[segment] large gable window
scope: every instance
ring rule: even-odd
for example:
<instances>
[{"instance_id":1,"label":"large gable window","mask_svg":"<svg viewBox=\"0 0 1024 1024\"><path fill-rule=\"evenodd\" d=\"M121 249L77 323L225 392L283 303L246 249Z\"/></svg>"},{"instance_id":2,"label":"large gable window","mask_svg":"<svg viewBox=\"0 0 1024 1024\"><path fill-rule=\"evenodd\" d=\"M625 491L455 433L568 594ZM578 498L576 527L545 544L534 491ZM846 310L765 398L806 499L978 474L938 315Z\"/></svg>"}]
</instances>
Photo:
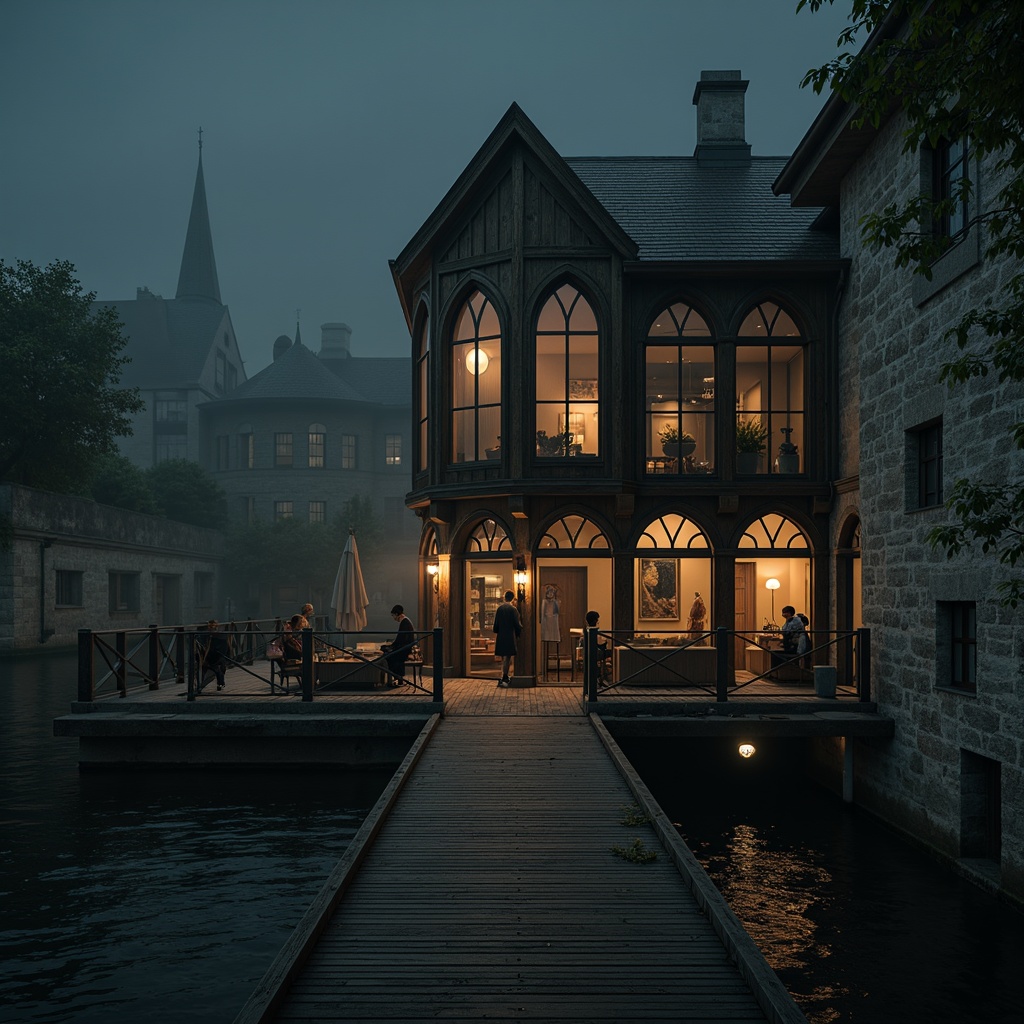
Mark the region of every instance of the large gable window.
<instances>
[{"instance_id":1,"label":"large gable window","mask_svg":"<svg viewBox=\"0 0 1024 1024\"><path fill-rule=\"evenodd\" d=\"M769 472L783 474L801 472L804 468L805 361L804 349L799 330L791 316L774 303L766 302L753 307L741 324L736 349L736 405L737 415L736 470L740 475Z\"/></svg>"},{"instance_id":2,"label":"large gable window","mask_svg":"<svg viewBox=\"0 0 1024 1024\"><path fill-rule=\"evenodd\" d=\"M596 319L592 307L576 288L565 283L549 297L541 309L536 329L536 455L543 458L561 458L597 454L599 445L599 401L598 361L599 343Z\"/></svg>"},{"instance_id":3,"label":"large gable window","mask_svg":"<svg viewBox=\"0 0 1024 1024\"><path fill-rule=\"evenodd\" d=\"M704 319L685 303L677 303L662 311L649 328L645 351L645 400L646 472L650 474L707 474L715 471L715 347L710 343L711 333Z\"/></svg>"},{"instance_id":4,"label":"large gable window","mask_svg":"<svg viewBox=\"0 0 1024 1024\"><path fill-rule=\"evenodd\" d=\"M501 396L501 329L496 312L488 298L477 289L469 297L460 311L455 323L452 342L452 462L457 463L481 461L489 457L496 457L500 446Z\"/></svg>"}]
</instances>

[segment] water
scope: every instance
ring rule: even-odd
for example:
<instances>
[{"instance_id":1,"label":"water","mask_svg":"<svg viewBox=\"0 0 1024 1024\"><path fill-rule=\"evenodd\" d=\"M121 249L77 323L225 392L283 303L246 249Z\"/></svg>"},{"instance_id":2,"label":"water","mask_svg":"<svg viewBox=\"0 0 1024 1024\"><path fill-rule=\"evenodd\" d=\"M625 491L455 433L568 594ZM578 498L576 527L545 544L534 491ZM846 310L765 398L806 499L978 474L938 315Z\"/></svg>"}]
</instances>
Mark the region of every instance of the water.
<instances>
[{"instance_id":1,"label":"water","mask_svg":"<svg viewBox=\"0 0 1024 1024\"><path fill-rule=\"evenodd\" d=\"M78 773L76 740L52 736L52 719L67 712L75 695L76 667L74 655L0 662L0 687L5 703L0 723L0 1019L6 1022L73 1022L77 1024L224 1022L235 1016L340 857L390 777L390 773L211 771Z\"/></svg>"},{"instance_id":2,"label":"water","mask_svg":"<svg viewBox=\"0 0 1024 1024\"><path fill-rule=\"evenodd\" d=\"M799 743L758 743L759 751L748 763L736 756L734 743L703 741L686 744L686 754L624 746L658 800L812 1024L918 1024L1019 1024L1024 996L1024 916L957 875L865 813L808 782L799 762L785 754L801 752Z\"/></svg>"}]
</instances>

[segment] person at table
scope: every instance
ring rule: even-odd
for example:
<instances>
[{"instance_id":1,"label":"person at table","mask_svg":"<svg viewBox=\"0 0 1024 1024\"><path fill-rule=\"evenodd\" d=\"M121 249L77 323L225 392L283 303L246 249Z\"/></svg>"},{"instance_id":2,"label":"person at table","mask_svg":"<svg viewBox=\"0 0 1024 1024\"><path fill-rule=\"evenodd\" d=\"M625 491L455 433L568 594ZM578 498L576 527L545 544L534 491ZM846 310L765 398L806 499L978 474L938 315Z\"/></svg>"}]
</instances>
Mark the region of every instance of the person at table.
<instances>
[{"instance_id":1,"label":"person at table","mask_svg":"<svg viewBox=\"0 0 1024 1024\"><path fill-rule=\"evenodd\" d=\"M492 630L496 637L494 653L502 658L502 674L497 685L503 688L509 687L510 683L509 673L511 660L516 655L518 640L522 631L521 620L517 609L512 603L514 596L513 591L509 590L504 593L504 601L495 611Z\"/></svg>"},{"instance_id":2,"label":"person at table","mask_svg":"<svg viewBox=\"0 0 1024 1024\"><path fill-rule=\"evenodd\" d=\"M281 638L284 661L302 661L302 644L301 631L309 626L304 616L298 613L293 615L285 627Z\"/></svg>"},{"instance_id":3,"label":"person at table","mask_svg":"<svg viewBox=\"0 0 1024 1024\"><path fill-rule=\"evenodd\" d=\"M781 630L782 652L772 652L773 664L780 665L799 657L801 653L801 646L806 644L806 635L803 622L797 615L794 606L787 605L782 608L782 614L785 620Z\"/></svg>"},{"instance_id":4,"label":"person at table","mask_svg":"<svg viewBox=\"0 0 1024 1024\"><path fill-rule=\"evenodd\" d=\"M406 616L402 605L396 604L391 611L391 616L397 623L397 631L395 639L386 649L386 660L389 674L388 685L397 686L404 682L405 663L415 642L414 626L410 619Z\"/></svg>"}]
</instances>

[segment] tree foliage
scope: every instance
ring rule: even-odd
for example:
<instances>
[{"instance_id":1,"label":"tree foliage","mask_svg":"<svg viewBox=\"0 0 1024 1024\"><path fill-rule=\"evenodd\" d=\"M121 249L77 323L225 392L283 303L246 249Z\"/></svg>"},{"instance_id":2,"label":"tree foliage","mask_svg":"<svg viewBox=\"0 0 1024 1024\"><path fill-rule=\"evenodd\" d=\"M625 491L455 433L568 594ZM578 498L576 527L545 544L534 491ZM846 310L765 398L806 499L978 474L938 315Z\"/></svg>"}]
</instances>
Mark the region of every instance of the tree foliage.
<instances>
[{"instance_id":1,"label":"tree foliage","mask_svg":"<svg viewBox=\"0 0 1024 1024\"><path fill-rule=\"evenodd\" d=\"M146 472L121 455L105 455L96 460L91 480L84 493L96 502L141 513L158 515L161 511Z\"/></svg>"},{"instance_id":2,"label":"tree foliage","mask_svg":"<svg viewBox=\"0 0 1024 1024\"><path fill-rule=\"evenodd\" d=\"M828 86L853 106L856 125L879 126L898 109L905 113L904 152L912 152L943 139L968 137L975 159L988 162L1000 188L979 190L968 172L957 195L943 199L925 193L904 204L891 204L866 216L861 225L866 244L893 250L894 262L930 279L932 265L947 243L925 227L942 220L961 199L967 198L972 223L987 233L987 258L1004 258L1015 271L987 303L966 309L945 334L956 342L960 355L941 366L939 379L952 387L992 374L1000 384L1024 382L1024 204L1024 5L1017 0L851 0L850 24L839 37L840 55L806 75L803 83L820 92ZM1024 560L1024 486L1019 479L984 481L957 480L947 502L953 522L933 530L928 539L951 558L976 544L1011 568ZM1018 576L998 585L1003 603L1015 608L1024 598L1024 582ZM1024 451L1024 421L1011 425L1009 444ZM819 9L827 0L800 0L798 8ZM862 33L869 39L861 49L847 50Z\"/></svg>"},{"instance_id":3,"label":"tree foliage","mask_svg":"<svg viewBox=\"0 0 1024 1024\"><path fill-rule=\"evenodd\" d=\"M0 405L0 479L51 490L68 491L82 484L98 456L115 451L115 438L131 434L131 417L143 404L136 390L119 387L120 373L127 359L120 354L125 344L115 310L93 307L94 293L83 294L71 263L57 260L44 269L21 259L13 266L0 262L0 364L3 368L3 401Z\"/></svg>"},{"instance_id":4,"label":"tree foliage","mask_svg":"<svg viewBox=\"0 0 1024 1024\"><path fill-rule=\"evenodd\" d=\"M216 529L226 527L228 520L227 501L225 493L208 472L196 463L181 459L172 459L159 462L149 469L146 473L159 513L175 521Z\"/></svg>"}]
</instances>

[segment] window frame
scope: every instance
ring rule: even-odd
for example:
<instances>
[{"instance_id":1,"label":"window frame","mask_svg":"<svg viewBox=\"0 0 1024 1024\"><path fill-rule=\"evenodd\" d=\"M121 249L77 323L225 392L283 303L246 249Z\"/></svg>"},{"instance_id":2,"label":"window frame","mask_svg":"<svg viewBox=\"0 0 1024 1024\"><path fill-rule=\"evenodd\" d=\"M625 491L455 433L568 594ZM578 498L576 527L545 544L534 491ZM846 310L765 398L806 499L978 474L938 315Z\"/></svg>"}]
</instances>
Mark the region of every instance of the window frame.
<instances>
[{"instance_id":1,"label":"window frame","mask_svg":"<svg viewBox=\"0 0 1024 1024\"><path fill-rule=\"evenodd\" d=\"M55 608L84 608L84 570L55 569Z\"/></svg>"},{"instance_id":2,"label":"window frame","mask_svg":"<svg viewBox=\"0 0 1024 1024\"><path fill-rule=\"evenodd\" d=\"M283 431L274 433L274 468L292 468L294 464L294 444L293 433L289 431Z\"/></svg>"}]
</instances>

